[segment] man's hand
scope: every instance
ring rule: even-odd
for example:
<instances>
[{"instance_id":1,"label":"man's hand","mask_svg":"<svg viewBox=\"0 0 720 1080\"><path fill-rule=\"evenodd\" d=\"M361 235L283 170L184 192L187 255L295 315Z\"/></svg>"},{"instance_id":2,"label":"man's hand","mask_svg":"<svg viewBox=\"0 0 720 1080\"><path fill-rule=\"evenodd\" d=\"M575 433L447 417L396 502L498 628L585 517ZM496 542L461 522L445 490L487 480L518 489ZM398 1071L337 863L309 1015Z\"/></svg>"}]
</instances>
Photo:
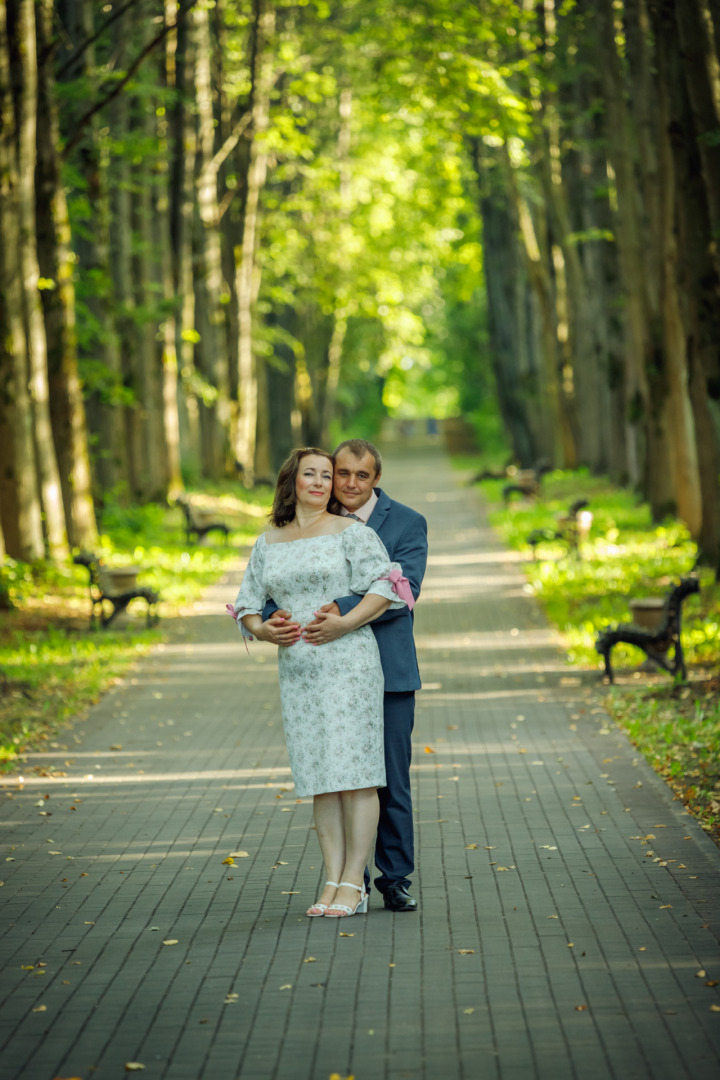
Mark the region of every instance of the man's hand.
<instances>
[{"instance_id":1,"label":"man's hand","mask_svg":"<svg viewBox=\"0 0 720 1080\"><path fill-rule=\"evenodd\" d=\"M298 623L292 621L292 615L290 611L278 609L270 618L264 621L255 635L259 639L278 646L287 647L294 645L301 635L301 629Z\"/></svg>"},{"instance_id":2,"label":"man's hand","mask_svg":"<svg viewBox=\"0 0 720 1080\"><path fill-rule=\"evenodd\" d=\"M302 633L303 640L310 644L317 645L324 644L342 637L347 631L347 627L343 624L338 605L334 602L321 606L315 613L316 618L304 627Z\"/></svg>"}]
</instances>

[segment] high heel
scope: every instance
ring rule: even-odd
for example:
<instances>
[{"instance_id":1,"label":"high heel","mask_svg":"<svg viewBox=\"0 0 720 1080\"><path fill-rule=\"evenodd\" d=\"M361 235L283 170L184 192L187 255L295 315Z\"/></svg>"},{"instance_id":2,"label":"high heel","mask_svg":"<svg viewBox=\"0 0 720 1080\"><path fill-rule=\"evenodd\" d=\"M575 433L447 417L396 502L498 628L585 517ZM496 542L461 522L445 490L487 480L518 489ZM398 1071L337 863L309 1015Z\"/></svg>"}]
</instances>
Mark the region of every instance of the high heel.
<instances>
[{"instance_id":1,"label":"high heel","mask_svg":"<svg viewBox=\"0 0 720 1080\"><path fill-rule=\"evenodd\" d=\"M360 899L354 908L334 902L325 909L325 917L340 918L349 917L358 914L366 914L368 910L368 906L369 894L365 891L364 886L357 886L352 883L342 881L337 888L344 887L348 887L360 892Z\"/></svg>"},{"instance_id":2,"label":"high heel","mask_svg":"<svg viewBox=\"0 0 720 1080\"><path fill-rule=\"evenodd\" d=\"M306 912L307 917L319 917L324 916L329 905L326 905L316 901ZM338 883L329 880L324 884L339 888Z\"/></svg>"}]
</instances>

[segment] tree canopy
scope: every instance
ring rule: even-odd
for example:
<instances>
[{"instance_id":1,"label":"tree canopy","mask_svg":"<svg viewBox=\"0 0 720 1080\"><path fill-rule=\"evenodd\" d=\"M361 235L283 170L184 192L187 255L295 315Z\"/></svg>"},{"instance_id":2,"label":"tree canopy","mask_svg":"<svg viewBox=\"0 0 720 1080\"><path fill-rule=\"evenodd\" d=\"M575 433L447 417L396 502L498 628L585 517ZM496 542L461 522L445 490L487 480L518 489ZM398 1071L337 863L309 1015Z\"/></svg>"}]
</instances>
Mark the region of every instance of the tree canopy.
<instances>
[{"instance_id":1,"label":"tree canopy","mask_svg":"<svg viewBox=\"0 0 720 1080\"><path fill-rule=\"evenodd\" d=\"M329 444L340 436L373 436L383 417L466 417L482 437L501 422L509 450L520 464L585 465L637 487L659 517L672 508L686 521L705 558L717 565L720 549L718 470L720 342L720 10L717 0L484 0L477 3L299 0L8 0L0 5L0 456L0 523L7 553L30 561L93 542L96 507L107 500L159 500L178 493L188 478L270 476L293 444Z\"/></svg>"}]
</instances>

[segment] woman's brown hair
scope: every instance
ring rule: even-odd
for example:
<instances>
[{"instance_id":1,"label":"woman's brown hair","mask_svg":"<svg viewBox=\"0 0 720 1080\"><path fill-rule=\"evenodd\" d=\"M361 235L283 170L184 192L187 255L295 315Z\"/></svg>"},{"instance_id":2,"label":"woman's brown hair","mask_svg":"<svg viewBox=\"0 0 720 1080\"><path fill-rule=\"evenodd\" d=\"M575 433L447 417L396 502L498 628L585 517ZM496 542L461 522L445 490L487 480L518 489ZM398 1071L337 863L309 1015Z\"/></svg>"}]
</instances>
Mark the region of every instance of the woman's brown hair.
<instances>
[{"instance_id":1,"label":"woman's brown hair","mask_svg":"<svg viewBox=\"0 0 720 1080\"><path fill-rule=\"evenodd\" d=\"M277 527L281 527L294 520L296 505L296 481L301 461L304 457L314 455L327 458L329 462L331 471L333 466L332 455L326 451L315 447L304 447L293 450L281 467L278 475L273 505L269 516L272 524ZM328 513L340 514L340 503L332 493L327 508Z\"/></svg>"}]
</instances>

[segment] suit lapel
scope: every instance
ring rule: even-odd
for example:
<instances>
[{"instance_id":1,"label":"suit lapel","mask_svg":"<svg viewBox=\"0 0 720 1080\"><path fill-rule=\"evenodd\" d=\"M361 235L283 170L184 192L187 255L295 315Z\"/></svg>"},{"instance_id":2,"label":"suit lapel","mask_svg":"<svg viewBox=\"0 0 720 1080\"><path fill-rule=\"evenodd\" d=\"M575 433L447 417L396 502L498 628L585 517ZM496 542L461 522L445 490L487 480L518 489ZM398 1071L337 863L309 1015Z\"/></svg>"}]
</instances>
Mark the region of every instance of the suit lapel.
<instances>
[{"instance_id":1,"label":"suit lapel","mask_svg":"<svg viewBox=\"0 0 720 1080\"><path fill-rule=\"evenodd\" d=\"M376 488L375 491L378 496L378 501L367 523L377 534L383 524L391 506L391 500L382 489Z\"/></svg>"}]
</instances>

